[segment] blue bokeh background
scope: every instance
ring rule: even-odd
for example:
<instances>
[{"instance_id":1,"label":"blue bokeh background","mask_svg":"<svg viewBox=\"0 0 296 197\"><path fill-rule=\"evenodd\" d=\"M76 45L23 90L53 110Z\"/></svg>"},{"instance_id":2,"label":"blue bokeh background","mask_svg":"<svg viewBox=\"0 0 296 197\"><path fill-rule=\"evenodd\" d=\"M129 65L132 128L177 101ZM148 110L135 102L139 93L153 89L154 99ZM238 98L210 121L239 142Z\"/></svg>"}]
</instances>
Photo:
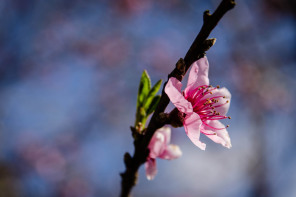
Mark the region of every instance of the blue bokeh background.
<instances>
[{"instance_id":1,"label":"blue bokeh background","mask_svg":"<svg viewBox=\"0 0 296 197\"><path fill-rule=\"evenodd\" d=\"M126 151L133 152L132 139L129 128L134 123L138 83L142 72L145 68L150 75L153 83L160 79L165 80L179 58L184 56L202 25L202 14L207 8L213 12L220 0L88 0L49 0L1 0L0 5L0 184L0 196L49 197L55 196L72 197L118 196L120 191L120 172L124 171L123 155ZM212 84L227 87L232 94L231 108L229 114L233 119L223 122L230 125L229 130L233 147L229 150L214 143L202 136L202 140L207 144L207 151L202 151L193 145L187 137L183 128L173 129L172 143L179 145L184 155L179 159L171 161L157 160L159 173L153 181L147 181L143 167L139 170L139 181L133 192L134 196L209 197L283 197L296 197L296 159L294 151L296 146L295 114L296 84L296 56L295 52L296 24L295 3L291 0L239 0L235 9L228 12L210 36L218 39L216 43L207 54L210 64L210 80Z\"/></svg>"}]
</instances>

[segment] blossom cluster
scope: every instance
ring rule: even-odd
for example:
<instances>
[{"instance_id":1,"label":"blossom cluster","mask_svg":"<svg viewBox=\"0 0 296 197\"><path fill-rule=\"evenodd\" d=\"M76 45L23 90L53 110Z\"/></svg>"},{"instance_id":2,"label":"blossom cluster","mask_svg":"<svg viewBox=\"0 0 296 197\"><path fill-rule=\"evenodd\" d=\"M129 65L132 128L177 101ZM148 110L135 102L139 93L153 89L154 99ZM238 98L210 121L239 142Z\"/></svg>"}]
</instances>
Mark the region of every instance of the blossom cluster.
<instances>
[{"instance_id":1,"label":"blossom cluster","mask_svg":"<svg viewBox=\"0 0 296 197\"><path fill-rule=\"evenodd\" d=\"M209 84L208 71L209 73L209 64L207 59L205 56L192 64L189 75L187 85L184 91L181 91L182 83L177 79L173 77L169 79L165 87L165 92L178 110L182 113L184 118L183 125L186 133L190 140L198 147L204 151L206 147L206 144L200 141L200 134L202 133L216 143L218 143L227 148L231 148L231 141L226 129L229 125L225 126L219 120L230 118L230 116L226 116L230 105L231 93L225 88L221 88L218 86L214 87ZM149 180L153 179L157 172L156 163L156 158L167 159L176 159L182 155L180 148L176 145L169 144L171 136L171 131L168 127L164 127L157 130L153 136L148 147L150 152L146 162L146 175Z\"/></svg>"}]
</instances>

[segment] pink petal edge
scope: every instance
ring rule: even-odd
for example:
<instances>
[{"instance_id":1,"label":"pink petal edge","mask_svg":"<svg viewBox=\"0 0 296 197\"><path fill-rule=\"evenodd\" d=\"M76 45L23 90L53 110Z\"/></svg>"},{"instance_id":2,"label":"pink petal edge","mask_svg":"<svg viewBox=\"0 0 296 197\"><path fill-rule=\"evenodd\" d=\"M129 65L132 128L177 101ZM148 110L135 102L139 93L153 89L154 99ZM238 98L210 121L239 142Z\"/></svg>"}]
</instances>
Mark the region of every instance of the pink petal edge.
<instances>
[{"instance_id":1,"label":"pink petal edge","mask_svg":"<svg viewBox=\"0 0 296 197\"><path fill-rule=\"evenodd\" d=\"M159 157L163 159L170 160L180 158L178 157L182 156L182 152L180 148L179 147L179 146L173 144L169 144L171 145L168 145L163 153L163 155L162 153Z\"/></svg>"},{"instance_id":2,"label":"pink petal edge","mask_svg":"<svg viewBox=\"0 0 296 197\"><path fill-rule=\"evenodd\" d=\"M209 138L216 143L218 143L225 147L229 149L232 147L231 142L231 140L229 136L228 132L225 127L221 122L217 120L212 120L214 121L210 121L206 124L208 124L213 127L218 128L224 128L226 129L216 130L215 130L206 126L203 128L205 131L206 132L211 132L211 131L216 133L218 135L205 135Z\"/></svg>"},{"instance_id":3,"label":"pink petal edge","mask_svg":"<svg viewBox=\"0 0 296 197\"><path fill-rule=\"evenodd\" d=\"M155 133L152 138L150 142L148 147L150 151L149 156L151 158L157 158L165 149L166 144L165 141L165 137L162 133L158 132L155 132Z\"/></svg>"},{"instance_id":4,"label":"pink petal edge","mask_svg":"<svg viewBox=\"0 0 296 197\"><path fill-rule=\"evenodd\" d=\"M169 97L171 102L178 108L178 110L186 114L192 113L193 111L193 109L191 103L186 100L181 92L181 89L182 85L180 81L173 77L171 77L168 81L165 88L165 92L168 96Z\"/></svg>"},{"instance_id":5,"label":"pink petal edge","mask_svg":"<svg viewBox=\"0 0 296 197\"><path fill-rule=\"evenodd\" d=\"M156 160L154 159L148 159L145 164L146 174L147 179L149 180L153 180L157 173L157 171Z\"/></svg>"},{"instance_id":6,"label":"pink petal edge","mask_svg":"<svg viewBox=\"0 0 296 197\"><path fill-rule=\"evenodd\" d=\"M163 134L164 138L164 144L166 144L166 145L170 143L171 135L171 128L166 126L163 127L158 129L157 132Z\"/></svg>"},{"instance_id":7,"label":"pink petal edge","mask_svg":"<svg viewBox=\"0 0 296 197\"><path fill-rule=\"evenodd\" d=\"M201 58L193 63L191 66L191 68L188 79L187 86L185 90L185 91L186 96L189 92L193 90L197 87L201 85L209 85L209 80L208 75L209 69L209 65L207 57L206 56L202 58Z\"/></svg>"},{"instance_id":8,"label":"pink petal edge","mask_svg":"<svg viewBox=\"0 0 296 197\"><path fill-rule=\"evenodd\" d=\"M202 123L202 122L198 114L194 113L193 113L186 116L184 122L184 127L187 135L192 142L198 147L202 150L205 150L206 146L207 145L203 143L199 140L200 136L200 131Z\"/></svg>"}]
</instances>

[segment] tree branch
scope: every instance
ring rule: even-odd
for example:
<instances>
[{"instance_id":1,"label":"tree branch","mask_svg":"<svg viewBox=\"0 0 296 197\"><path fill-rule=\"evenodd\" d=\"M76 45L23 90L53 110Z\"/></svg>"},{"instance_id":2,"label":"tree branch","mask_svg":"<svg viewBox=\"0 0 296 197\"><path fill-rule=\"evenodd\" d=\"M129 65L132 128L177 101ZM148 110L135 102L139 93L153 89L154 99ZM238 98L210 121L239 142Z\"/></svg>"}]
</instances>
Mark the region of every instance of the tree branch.
<instances>
[{"instance_id":1,"label":"tree branch","mask_svg":"<svg viewBox=\"0 0 296 197\"><path fill-rule=\"evenodd\" d=\"M163 88L161 98L157 107L152 117L144 134L142 135L139 134L135 139L134 142L135 151L133 157L127 152L124 156L124 161L126 168L125 172L120 174L122 178L121 187L121 197L129 197L131 190L137 181L137 173L140 166L145 163L147 158L149 154L148 146L151 139L156 130L164 126L167 122L162 115L170 101L168 97L165 93ZM219 21L224 15L228 11L232 9L235 5L235 0L222 0L222 1L214 13L211 16L208 10L204 12L202 28L192 44L184 58L179 60L176 65L175 69L168 75L168 78L174 77L181 81L192 63L197 60L204 56L206 51L210 49L210 47L214 45L215 39L207 39L211 32L215 27ZM166 82L163 87L165 87Z\"/></svg>"}]
</instances>

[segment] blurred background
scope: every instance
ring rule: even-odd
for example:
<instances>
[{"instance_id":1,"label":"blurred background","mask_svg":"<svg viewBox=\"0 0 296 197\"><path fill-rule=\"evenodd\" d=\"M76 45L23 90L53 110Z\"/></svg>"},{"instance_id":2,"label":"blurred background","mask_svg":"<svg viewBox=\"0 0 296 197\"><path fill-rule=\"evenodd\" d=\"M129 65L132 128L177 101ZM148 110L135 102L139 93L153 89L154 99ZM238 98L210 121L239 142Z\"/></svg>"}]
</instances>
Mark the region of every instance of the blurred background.
<instances>
[{"instance_id":1,"label":"blurred background","mask_svg":"<svg viewBox=\"0 0 296 197\"><path fill-rule=\"evenodd\" d=\"M120 172L124 171L123 155L126 151L133 152L132 137L128 127L134 123L138 85L142 70L147 69L153 83L160 79L165 80L179 58L184 56L201 27L203 11L207 9L213 12L221 0L92 0L88 1L76 0L25 0L1 0L0 5L0 185L0 197L73 197L118 196L120 191ZM228 150L202 136L201 140L207 144L207 151L202 151L193 145L187 137L183 128L173 129L172 143L179 145L184 155L179 159L171 161L157 160L159 173L153 181L146 180L144 167L140 168L138 185L133 190L134 196L207 197L296 197L296 131L295 112L296 86L296 8L294 0L238 0L236 7L225 16L209 37L217 37L217 42L207 54L210 64L210 80L212 85L226 86L232 94L231 108L229 114L233 119L223 122L230 125L228 130L232 140L232 149Z\"/></svg>"}]
</instances>

